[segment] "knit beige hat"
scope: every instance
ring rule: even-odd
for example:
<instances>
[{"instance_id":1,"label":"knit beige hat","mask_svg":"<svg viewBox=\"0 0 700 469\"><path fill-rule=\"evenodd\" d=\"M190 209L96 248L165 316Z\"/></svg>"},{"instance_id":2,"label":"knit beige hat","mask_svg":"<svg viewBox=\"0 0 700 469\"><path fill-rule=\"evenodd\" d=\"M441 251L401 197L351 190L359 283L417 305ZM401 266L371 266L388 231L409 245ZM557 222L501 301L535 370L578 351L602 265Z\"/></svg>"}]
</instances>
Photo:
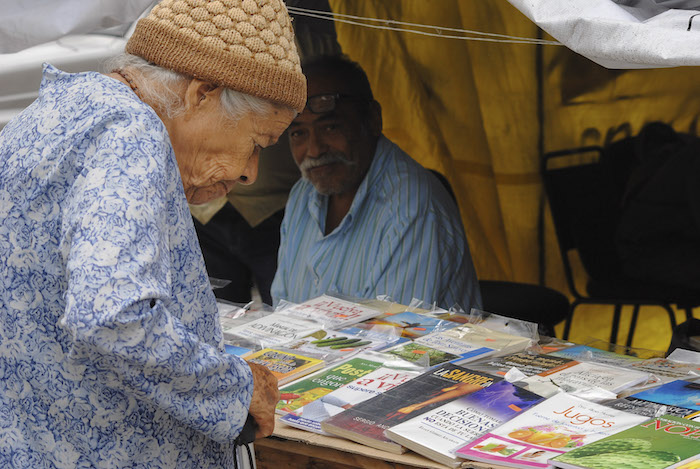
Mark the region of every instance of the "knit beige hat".
<instances>
[{"instance_id":1,"label":"knit beige hat","mask_svg":"<svg viewBox=\"0 0 700 469\"><path fill-rule=\"evenodd\" d=\"M155 6L147 17L140 20L126 46L126 52L143 58L157 65L203 80L276 103L283 104L302 112L306 102L306 81L301 69L288 12L282 0L163 0Z\"/></svg>"}]
</instances>

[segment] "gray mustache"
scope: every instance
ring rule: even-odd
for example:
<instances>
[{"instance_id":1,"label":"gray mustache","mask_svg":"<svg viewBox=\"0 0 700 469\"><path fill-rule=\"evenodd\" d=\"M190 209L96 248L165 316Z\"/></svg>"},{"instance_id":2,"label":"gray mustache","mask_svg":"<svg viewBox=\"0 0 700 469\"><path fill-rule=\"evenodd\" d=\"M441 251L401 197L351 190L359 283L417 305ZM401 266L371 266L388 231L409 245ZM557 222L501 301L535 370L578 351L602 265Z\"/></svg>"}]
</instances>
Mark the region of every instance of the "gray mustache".
<instances>
[{"instance_id":1,"label":"gray mustache","mask_svg":"<svg viewBox=\"0 0 700 469\"><path fill-rule=\"evenodd\" d=\"M336 163L340 163L349 166L353 166L357 165L357 162L349 160L341 153L333 152L335 153L326 153L316 158L307 158L301 163L299 167L302 172L305 172L316 167Z\"/></svg>"}]
</instances>

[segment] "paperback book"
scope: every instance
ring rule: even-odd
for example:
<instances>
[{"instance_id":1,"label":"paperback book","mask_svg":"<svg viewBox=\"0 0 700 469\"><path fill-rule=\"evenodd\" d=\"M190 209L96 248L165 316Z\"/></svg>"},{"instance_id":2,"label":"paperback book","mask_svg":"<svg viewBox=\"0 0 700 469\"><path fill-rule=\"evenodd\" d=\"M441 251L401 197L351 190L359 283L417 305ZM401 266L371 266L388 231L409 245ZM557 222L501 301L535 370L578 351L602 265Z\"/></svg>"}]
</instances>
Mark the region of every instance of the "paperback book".
<instances>
[{"instance_id":1,"label":"paperback book","mask_svg":"<svg viewBox=\"0 0 700 469\"><path fill-rule=\"evenodd\" d=\"M495 350L485 347L473 346L449 337L435 337L442 334L430 334L414 341L397 345L384 350L382 352L397 356L403 359L424 367L432 367L445 362L458 362L462 364L475 359L493 354ZM420 339L428 339L423 341Z\"/></svg>"},{"instance_id":2,"label":"paperback book","mask_svg":"<svg viewBox=\"0 0 700 469\"><path fill-rule=\"evenodd\" d=\"M459 326L459 324L454 322L444 320L413 312L405 312L394 314L386 314L376 318L367 320L355 325L354 328L344 330L345 332L356 333L360 330L372 330L388 337L401 337L414 340L432 332L437 332L452 328Z\"/></svg>"},{"instance_id":3,"label":"paperback book","mask_svg":"<svg viewBox=\"0 0 700 469\"><path fill-rule=\"evenodd\" d=\"M664 414L687 418L696 420L700 418L700 383L696 383L682 380L676 380L634 394L605 404L609 406L649 417L653 417Z\"/></svg>"},{"instance_id":4,"label":"paperback book","mask_svg":"<svg viewBox=\"0 0 700 469\"><path fill-rule=\"evenodd\" d=\"M677 417L665 415L644 422L598 441L553 458L550 462L554 467L566 469L632 469L697 468L697 457L700 452L700 423Z\"/></svg>"},{"instance_id":5,"label":"paperback book","mask_svg":"<svg viewBox=\"0 0 700 469\"><path fill-rule=\"evenodd\" d=\"M629 363L626 367L630 369L646 372L651 374L663 383L680 379L689 379L695 377L700 377L700 366L692 364L676 362L665 358L653 358L637 362Z\"/></svg>"},{"instance_id":6,"label":"paperback book","mask_svg":"<svg viewBox=\"0 0 700 469\"><path fill-rule=\"evenodd\" d=\"M268 315L241 325L222 329L224 333L225 338L243 338L255 343L259 343L262 347L273 347L278 346L308 335L322 328L321 324L316 322L300 318L293 317L282 313L272 313Z\"/></svg>"},{"instance_id":7,"label":"paperback book","mask_svg":"<svg viewBox=\"0 0 700 469\"><path fill-rule=\"evenodd\" d=\"M455 454L463 458L517 468L539 468L544 469L550 467L548 460L554 457L621 431L645 421L645 417L610 408L563 393L559 393L515 417L497 428L469 443L456 449Z\"/></svg>"},{"instance_id":8,"label":"paperback book","mask_svg":"<svg viewBox=\"0 0 700 469\"><path fill-rule=\"evenodd\" d=\"M530 376L538 374L573 361L566 358L543 354L530 354L526 352L520 352L499 357L488 357L482 360L469 363L469 368L475 370L484 372L498 376L505 376L508 371L515 367L521 373L526 376Z\"/></svg>"},{"instance_id":9,"label":"paperback book","mask_svg":"<svg viewBox=\"0 0 700 469\"><path fill-rule=\"evenodd\" d=\"M321 434L328 435L321 428L321 422L348 409L357 404L391 389L419 375L418 371L403 370L381 367L364 376L341 387L309 403L298 409L283 416L280 420L293 427Z\"/></svg>"},{"instance_id":10,"label":"paperback book","mask_svg":"<svg viewBox=\"0 0 700 469\"><path fill-rule=\"evenodd\" d=\"M650 377L647 373L590 362L583 362L571 361L557 367L526 378L521 382L530 390L545 397L549 397L563 390L570 393L597 388L616 394L623 390L644 382Z\"/></svg>"},{"instance_id":11,"label":"paperback book","mask_svg":"<svg viewBox=\"0 0 700 469\"><path fill-rule=\"evenodd\" d=\"M516 386L508 381L502 380L494 383L490 386L468 395L464 396L389 429L384 433L392 440L410 449L431 459L451 467L457 467L461 460L451 451L456 447L460 447L464 445L544 400L542 397Z\"/></svg>"},{"instance_id":12,"label":"paperback book","mask_svg":"<svg viewBox=\"0 0 700 469\"><path fill-rule=\"evenodd\" d=\"M360 378L379 368L384 363L380 360L357 355L329 367L303 379L290 384L280 389L281 397L276 407L276 411L281 414L292 412L356 379Z\"/></svg>"},{"instance_id":13,"label":"paperback book","mask_svg":"<svg viewBox=\"0 0 700 469\"><path fill-rule=\"evenodd\" d=\"M600 349L585 345L580 345L571 347L551 353L551 355L561 357L567 358L578 361L583 361L592 362L614 366L625 366L629 364L642 361L642 359L634 356L620 354Z\"/></svg>"},{"instance_id":14,"label":"paperback book","mask_svg":"<svg viewBox=\"0 0 700 469\"><path fill-rule=\"evenodd\" d=\"M432 369L384 393L356 405L345 411L322 422L321 426L323 431L383 450L398 454L404 452L405 448L386 437L384 431L400 423L422 414L453 400L472 393L489 386L501 379L484 374L472 371L454 364L444 364Z\"/></svg>"},{"instance_id":15,"label":"paperback book","mask_svg":"<svg viewBox=\"0 0 700 469\"><path fill-rule=\"evenodd\" d=\"M321 296L290 307L283 310L285 314L322 323L327 328L335 329L347 327L359 322L379 316L381 311L356 303L327 295Z\"/></svg>"},{"instance_id":16,"label":"paperback book","mask_svg":"<svg viewBox=\"0 0 700 469\"><path fill-rule=\"evenodd\" d=\"M277 377L279 386L317 370L325 365L324 361L320 359L275 349L267 348L250 354L244 357L246 361L263 365Z\"/></svg>"},{"instance_id":17,"label":"paperback book","mask_svg":"<svg viewBox=\"0 0 700 469\"><path fill-rule=\"evenodd\" d=\"M299 339L285 344L285 349L296 350L302 353L310 353L315 355L322 354L325 360L330 363L357 353L364 350L376 350L384 348L389 344L386 341L378 340L332 330L321 329Z\"/></svg>"}]
</instances>

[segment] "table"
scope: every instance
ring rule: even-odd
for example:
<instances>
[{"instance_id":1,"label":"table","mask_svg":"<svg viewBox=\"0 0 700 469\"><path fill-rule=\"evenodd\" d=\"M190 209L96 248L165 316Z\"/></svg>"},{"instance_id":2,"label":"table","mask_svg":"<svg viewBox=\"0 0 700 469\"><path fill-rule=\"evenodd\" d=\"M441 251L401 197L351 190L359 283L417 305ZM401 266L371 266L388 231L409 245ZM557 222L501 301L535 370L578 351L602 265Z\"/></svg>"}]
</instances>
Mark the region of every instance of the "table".
<instances>
[{"instance_id":1,"label":"table","mask_svg":"<svg viewBox=\"0 0 700 469\"><path fill-rule=\"evenodd\" d=\"M410 452L400 455L379 450L344 439L325 436L293 428L281 423L278 416L273 436L255 442L256 463L258 469L303 469L319 468L342 469L356 468L371 469L412 469L416 468L447 469L447 466L434 462L420 455ZM478 462L465 461L459 468L484 469L511 469L501 466Z\"/></svg>"}]
</instances>

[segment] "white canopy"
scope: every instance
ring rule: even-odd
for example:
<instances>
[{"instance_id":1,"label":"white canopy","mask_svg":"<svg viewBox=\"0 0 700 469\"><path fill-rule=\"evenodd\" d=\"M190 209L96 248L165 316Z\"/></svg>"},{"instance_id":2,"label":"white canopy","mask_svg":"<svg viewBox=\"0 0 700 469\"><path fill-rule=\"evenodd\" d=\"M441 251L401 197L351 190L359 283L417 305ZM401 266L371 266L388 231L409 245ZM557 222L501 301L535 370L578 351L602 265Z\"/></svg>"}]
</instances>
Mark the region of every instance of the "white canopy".
<instances>
[{"instance_id":1,"label":"white canopy","mask_svg":"<svg viewBox=\"0 0 700 469\"><path fill-rule=\"evenodd\" d=\"M693 15L700 15L700 1L696 0L507 0L545 31L574 51L607 68L650 68L700 65L700 16L693 19Z\"/></svg>"},{"instance_id":2,"label":"white canopy","mask_svg":"<svg viewBox=\"0 0 700 469\"><path fill-rule=\"evenodd\" d=\"M3 11L0 20L0 54L16 52L35 45L54 40L69 34L85 33L117 26L128 25L138 18L153 2L153 0L63 0L58 1L36 0L25 0L21 1L1 1Z\"/></svg>"}]
</instances>

